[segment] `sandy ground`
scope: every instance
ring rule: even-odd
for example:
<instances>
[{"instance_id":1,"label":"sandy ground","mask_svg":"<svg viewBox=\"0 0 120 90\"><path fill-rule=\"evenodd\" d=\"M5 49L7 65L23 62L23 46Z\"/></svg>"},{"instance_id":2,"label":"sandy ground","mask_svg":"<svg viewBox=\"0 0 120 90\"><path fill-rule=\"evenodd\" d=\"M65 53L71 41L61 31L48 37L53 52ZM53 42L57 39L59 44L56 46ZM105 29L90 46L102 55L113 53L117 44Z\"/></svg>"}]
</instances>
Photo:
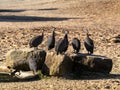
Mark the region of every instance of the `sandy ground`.
<instances>
[{"instance_id":1,"label":"sandy ground","mask_svg":"<svg viewBox=\"0 0 120 90\"><path fill-rule=\"evenodd\" d=\"M95 49L94 54L97 54L109 57L109 58L113 59L113 68L111 72L111 74L115 76L112 78L102 78L98 79L98 78L94 79L72 80L60 78L53 77L49 79L45 79L37 81L25 82L14 82L0 83L1 90L9 89L12 90L19 90L23 89L30 90L38 90L36 89L45 90L54 90L58 89L63 90L108 90L106 89L115 90L119 90L120 88L120 43L114 43L113 41L115 36L120 35L120 0L33 0L5 0L0 2L0 54L1 54L0 58L3 59L6 52L11 49L16 48L21 48L28 47L28 43L30 39L34 36L38 35L39 32L40 34L40 30L44 29L45 31L45 38L43 44L43 49L47 38L51 33L50 29L51 31L52 27L56 27L56 36L57 40L64 35L64 30L69 30L69 40L70 42L73 37L78 37L81 41L82 44L80 53L85 53L86 51L83 45L83 42L86 36L83 30L88 29L95 44ZM71 47L70 46L68 51L72 51Z\"/></svg>"}]
</instances>

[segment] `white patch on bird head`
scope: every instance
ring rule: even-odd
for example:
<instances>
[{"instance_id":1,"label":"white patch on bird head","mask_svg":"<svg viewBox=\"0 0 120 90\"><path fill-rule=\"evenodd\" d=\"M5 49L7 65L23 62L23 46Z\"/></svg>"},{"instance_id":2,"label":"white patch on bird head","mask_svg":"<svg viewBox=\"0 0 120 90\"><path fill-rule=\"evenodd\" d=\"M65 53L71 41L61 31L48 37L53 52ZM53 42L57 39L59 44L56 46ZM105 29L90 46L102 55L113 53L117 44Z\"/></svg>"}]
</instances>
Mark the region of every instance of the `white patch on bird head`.
<instances>
[{"instance_id":1,"label":"white patch on bird head","mask_svg":"<svg viewBox=\"0 0 120 90\"><path fill-rule=\"evenodd\" d=\"M67 30L66 29L65 34L69 34L69 31Z\"/></svg>"}]
</instances>

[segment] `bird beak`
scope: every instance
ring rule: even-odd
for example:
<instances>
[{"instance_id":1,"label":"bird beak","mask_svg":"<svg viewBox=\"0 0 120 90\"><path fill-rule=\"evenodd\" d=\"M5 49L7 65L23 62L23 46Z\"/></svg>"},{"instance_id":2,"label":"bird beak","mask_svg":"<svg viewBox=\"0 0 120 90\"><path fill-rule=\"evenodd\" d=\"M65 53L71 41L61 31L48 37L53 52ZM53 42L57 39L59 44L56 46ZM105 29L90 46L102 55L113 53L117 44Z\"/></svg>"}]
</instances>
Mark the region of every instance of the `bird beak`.
<instances>
[{"instance_id":1,"label":"bird beak","mask_svg":"<svg viewBox=\"0 0 120 90\"><path fill-rule=\"evenodd\" d=\"M90 36L91 36L91 34L87 34Z\"/></svg>"}]
</instances>

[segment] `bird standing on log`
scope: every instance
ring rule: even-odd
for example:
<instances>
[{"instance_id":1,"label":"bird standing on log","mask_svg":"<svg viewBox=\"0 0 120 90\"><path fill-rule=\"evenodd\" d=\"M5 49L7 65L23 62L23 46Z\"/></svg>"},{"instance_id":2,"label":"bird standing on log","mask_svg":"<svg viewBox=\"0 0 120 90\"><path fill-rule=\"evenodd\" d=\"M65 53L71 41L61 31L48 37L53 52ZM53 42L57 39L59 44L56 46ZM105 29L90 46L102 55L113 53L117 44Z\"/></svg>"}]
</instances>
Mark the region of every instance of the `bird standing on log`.
<instances>
[{"instance_id":1,"label":"bird standing on log","mask_svg":"<svg viewBox=\"0 0 120 90\"><path fill-rule=\"evenodd\" d=\"M55 44L55 29L53 29L52 36L49 37L47 41L47 44L48 50L52 50L50 49L54 48Z\"/></svg>"},{"instance_id":2,"label":"bird standing on log","mask_svg":"<svg viewBox=\"0 0 120 90\"><path fill-rule=\"evenodd\" d=\"M88 30L86 30L86 34L87 36L84 42L84 45L86 49L88 52L88 54L93 54L94 47L94 43L93 40L88 36L90 36L88 32Z\"/></svg>"},{"instance_id":3,"label":"bird standing on log","mask_svg":"<svg viewBox=\"0 0 120 90\"><path fill-rule=\"evenodd\" d=\"M37 36L32 38L29 43L30 48L35 47L33 48L38 48L38 45L42 43L44 35L44 30L42 30L42 35Z\"/></svg>"},{"instance_id":4,"label":"bird standing on log","mask_svg":"<svg viewBox=\"0 0 120 90\"><path fill-rule=\"evenodd\" d=\"M57 53L58 56L59 52L61 54L66 52L68 48L69 43L68 40L68 30L67 32L66 30L65 35L63 39L61 37L59 40L55 48L55 50Z\"/></svg>"},{"instance_id":5,"label":"bird standing on log","mask_svg":"<svg viewBox=\"0 0 120 90\"><path fill-rule=\"evenodd\" d=\"M81 44L79 39L77 38L73 38L72 41L72 46L74 50L75 53L78 53L81 47Z\"/></svg>"}]
</instances>

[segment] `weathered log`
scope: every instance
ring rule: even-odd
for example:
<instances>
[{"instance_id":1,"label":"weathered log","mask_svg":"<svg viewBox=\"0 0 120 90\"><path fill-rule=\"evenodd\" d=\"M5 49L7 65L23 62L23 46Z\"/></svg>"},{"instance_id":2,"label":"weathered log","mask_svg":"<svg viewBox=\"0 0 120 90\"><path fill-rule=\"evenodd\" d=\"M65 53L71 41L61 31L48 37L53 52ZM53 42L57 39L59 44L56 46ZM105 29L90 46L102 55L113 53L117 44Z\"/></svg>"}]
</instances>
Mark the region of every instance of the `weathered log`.
<instances>
[{"instance_id":1,"label":"weathered log","mask_svg":"<svg viewBox=\"0 0 120 90\"><path fill-rule=\"evenodd\" d=\"M96 55L81 54L76 54L69 56L73 59L74 63L74 67L75 71L79 72L82 71L87 71L85 70L96 72L106 73L110 73L112 69L113 64L112 59L108 58L104 56Z\"/></svg>"},{"instance_id":2,"label":"weathered log","mask_svg":"<svg viewBox=\"0 0 120 90\"><path fill-rule=\"evenodd\" d=\"M13 50L9 51L6 55L6 66L10 68L14 69L18 71L20 70L25 71L29 71L30 70L29 66L28 61L31 57L31 55L32 55L36 56L38 60L38 64L36 65L38 65L38 69L41 69L44 62L45 61L46 53L44 50L39 50L25 49L16 49L18 50Z\"/></svg>"},{"instance_id":3,"label":"weathered log","mask_svg":"<svg viewBox=\"0 0 120 90\"><path fill-rule=\"evenodd\" d=\"M55 54L57 53L53 52L48 51L47 53L45 62L42 68L42 73L46 75L63 75L67 74L72 73L73 67L73 62L71 58L67 55L57 55Z\"/></svg>"}]
</instances>

